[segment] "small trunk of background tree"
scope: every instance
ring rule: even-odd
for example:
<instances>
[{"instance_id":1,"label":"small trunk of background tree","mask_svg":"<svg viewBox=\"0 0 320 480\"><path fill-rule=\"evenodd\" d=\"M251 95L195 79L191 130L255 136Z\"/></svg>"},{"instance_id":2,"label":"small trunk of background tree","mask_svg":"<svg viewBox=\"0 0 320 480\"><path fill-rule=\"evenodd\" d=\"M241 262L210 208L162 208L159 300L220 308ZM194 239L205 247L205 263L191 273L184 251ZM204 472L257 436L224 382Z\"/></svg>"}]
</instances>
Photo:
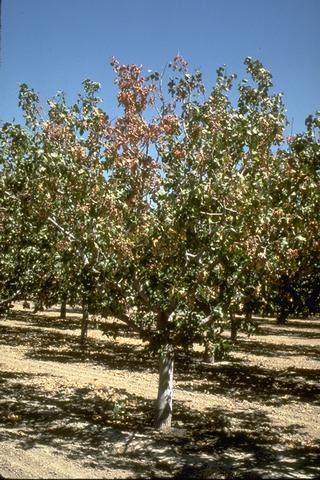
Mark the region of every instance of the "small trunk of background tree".
<instances>
[{"instance_id":1,"label":"small trunk of background tree","mask_svg":"<svg viewBox=\"0 0 320 480\"><path fill-rule=\"evenodd\" d=\"M85 298L82 303L82 310L81 329L81 346L85 346L87 339L88 332L89 314L88 303Z\"/></svg>"},{"instance_id":2,"label":"small trunk of background tree","mask_svg":"<svg viewBox=\"0 0 320 480\"><path fill-rule=\"evenodd\" d=\"M173 381L174 359L174 351L173 346L168 344L164 348L160 354L159 377L159 382L158 395L156 405L156 427L160 430L165 430L170 429L172 419L173 397Z\"/></svg>"},{"instance_id":3,"label":"small trunk of background tree","mask_svg":"<svg viewBox=\"0 0 320 480\"><path fill-rule=\"evenodd\" d=\"M279 325L284 325L287 321L289 314L285 309L280 309L280 311L279 311L276 319L276 323Z\"/></svg>"},{"instance_id":4,"label":"small trunk of background tree","mask_svg":"<svg viewBox=\"0 0 320 480\"><path fill-rule=\"evenodd\" d=\"M234 313L232 311L230 314L231 336L231 341L234 343L238 342L237 341L237 336L239 324L239 322L236 318Z\"/></svg>"},{"instance_id":5,"label":"small trunk of background tree","mask_svg":"<svg viewBox=\"0 0 320 480\"><path fill-rule=\"evenodd\" d=\"M203 357L203 361L211 364L215 362L215 360L214 349L211 341L207 339L205 341L205 345Z\"/></svg>"},{"instance_id":6,"label":"small trunk of background tree","mask_svg":"<svg viewBox=\"0 0 320 480\"><path fill-rule=\"evenodd\" d=\"M67 301L66 296L63 296L62 299L60 311L60 318L65 320L66 319L66 315Z\"/></svg>"},{"instance_id":7,"label":"small trunk of background tree","mask_svg":"<svg viewBox=\"0 0 320 480\"><path fill-rule=\"evenodd\" d=\"M23 302L23 308L26 309L30 309L30 302L26 301L28 300L26 298Z\"/></svg>"},{"instance_id":8,"label":"small trunk of background tree","mask_svg":"<svg viewBox=\"0 0 320 480\"><path fill-rule=\"evenodd\" d=\"M42 300L36 300L34 304L34 313L35 313L39 312L44 311L44 305Z\"/></svg>"},{"instance_id":9,"label":"small trunk of background tree","mask_svg":"<svg viewBox=\"0 0 320 480\"><path fill-rule=\"evenodd\" d=\"M252 323L252 310L246 310L245 315L245 319L246 323Z\"/></svg>"}]
</instances>

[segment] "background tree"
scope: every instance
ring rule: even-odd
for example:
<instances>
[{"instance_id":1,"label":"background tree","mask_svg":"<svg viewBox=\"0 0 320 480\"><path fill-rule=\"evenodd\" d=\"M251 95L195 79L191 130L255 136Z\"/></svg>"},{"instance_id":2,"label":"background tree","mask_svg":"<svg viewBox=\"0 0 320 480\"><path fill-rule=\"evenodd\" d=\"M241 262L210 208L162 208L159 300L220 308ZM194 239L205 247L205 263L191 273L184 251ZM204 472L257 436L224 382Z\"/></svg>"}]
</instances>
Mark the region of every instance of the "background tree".
<instances>
[{"instance_id":1,"label":"background tree","mask_svg":"<svg viewBox=\"0 0 320 480\"><path fill-rule=\"evenodd\" d=\"M268 300L269 310L276 313L279 323L284 323L289 315L302 313L306 314L319 312L320 307L319 296L319 251L320 239L319 235L320 207L319 193L320 177L319 112L315 117L309 116L306 120L307 129L305 133L289 138L289 148L279 154L279 158L281 169L281 175L273 180L273 190L274 206L272 220L269 231L269 241L276 272L270 280L268 285L270 293ZM278 237L275 237L275 232L279 232Z\"/></svg>"}]
</instances>

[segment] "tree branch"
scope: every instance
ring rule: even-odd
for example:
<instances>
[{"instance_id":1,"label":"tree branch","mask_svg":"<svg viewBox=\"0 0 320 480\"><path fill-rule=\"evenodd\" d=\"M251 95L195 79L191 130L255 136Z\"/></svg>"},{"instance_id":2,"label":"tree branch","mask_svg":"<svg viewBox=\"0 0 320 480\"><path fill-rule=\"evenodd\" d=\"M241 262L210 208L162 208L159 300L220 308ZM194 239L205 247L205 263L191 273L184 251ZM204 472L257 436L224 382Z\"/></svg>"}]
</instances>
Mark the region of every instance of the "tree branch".
<instances>
[{"instance_id":1,"label":"tree branch","mask_svg":"<svg viewBox=\"0 0 320 480\"><path fill-rule=\"evenodd\" d=\"M19 291L15 293L15 294L8 298L4 300L0 300L0 306L3 305L4 305L12 301L16 300L19 296L21 292L20 289Z\"/></svg>"}]
</instances>

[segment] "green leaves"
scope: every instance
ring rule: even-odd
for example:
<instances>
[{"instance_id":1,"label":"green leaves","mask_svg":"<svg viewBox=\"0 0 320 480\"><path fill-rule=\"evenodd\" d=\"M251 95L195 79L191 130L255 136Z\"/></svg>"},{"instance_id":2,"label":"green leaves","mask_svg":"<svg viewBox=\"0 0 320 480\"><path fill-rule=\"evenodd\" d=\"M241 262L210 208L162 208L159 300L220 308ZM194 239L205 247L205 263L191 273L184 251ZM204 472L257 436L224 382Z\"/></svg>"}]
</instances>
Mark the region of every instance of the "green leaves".
<instances>
[{"instance_id":1,"label":"green leaves","mask_svg":"<svg viewBox=\"0 0 320 480\"><path fill-rule=\"evenodd\" d=\"M38 95L25 84L21 86L19 100L26 119L26 127L13 124L2 125L0 133L0 177L1 199L0 207L1 289L19 288L23 293L37 297L45 295L52 302L63 293L79 303L85 294L92 311L114 314L131 324L156 348L169 341L178 345L191 345L194 339L204 339L213 327L202 320L209 317L219 331L224 328L229 309L241 315L249 305L256 305L271 298L281 275L294 275L309 258L308 252L318 250L319 190L319 115L306 119L307 132L292 138L287 150L280 150L286 122L281 94L269 94L273 77L258 60L245 59L249 79L235 85L236 75L227 75L225 66L218 69L216 83L206 98L201 71L189 72L187 63L178 55L169 67L169 75L154 73L144 78L142 67L112 62L118 88L117 99L122 110L112 122L100 106L100 84L87 79L83 83L83 90L74 105L69 106L62 91L48 101L49 111L46 119L41 119Z\"/></svg>"}]
</instances>

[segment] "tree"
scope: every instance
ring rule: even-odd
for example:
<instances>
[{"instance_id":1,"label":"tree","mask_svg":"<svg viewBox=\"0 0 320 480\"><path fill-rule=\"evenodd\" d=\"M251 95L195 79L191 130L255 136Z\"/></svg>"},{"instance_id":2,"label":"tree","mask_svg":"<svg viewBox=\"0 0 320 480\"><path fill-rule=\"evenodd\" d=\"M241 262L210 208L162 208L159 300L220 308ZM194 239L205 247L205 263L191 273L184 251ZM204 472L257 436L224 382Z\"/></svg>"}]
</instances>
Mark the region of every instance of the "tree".
<instances>
[{"instance_id":1,"label":"tree","mask_svg":"<svg viewBox=\"0 0 320 480\"><path fill-rule=\"evenodd\" d=\"M130 311L130 320L154 349L160 350L160 369L157 411L158 425L162 429L170 425L172 409L172 381L175 351L179 348L189 349L196 338L206 342L216 342L221 323L229 311L240 309L244 296L248 294L246 282L250 274L256 281L255 288L259 287L259 269L255 264L265 252L265 239L255 235L260 225L266 223L264 218L270 209L264 202L269 193L267 181L269 170L277 161L270 147L281 143L284 118L280 96L269 96L270 76L260 63L247 60L248 70L258 84L257 88L240 85L239 106L234 108L225 94L232 86L233 77L227 77L222 68L218 72L217 83L208 99L202 100L203 88L200 72L189 74L182 58L176 58L171 66L176 75L168 81L168 92L172 99L166 102L163 90L163 77L154 73L150 79L160 82L160 116L158 125L164 130L156 143L158 157L155 170L152 163L143 164L143 152L134 150L133 159L130 155L134 146L121 144L121 163L129 162L129 169L124 171L124 185L136 185L129 195L130 221L129 240L130 250L121 265L121 283L126 295L119 291L117 309L121 303L125 312ZM141 120L137 105L135 85L142 85L131 77L126 67L116 64L117 71L125 78L126 95L121 94L120 99L125 99L126 131L130 131L130 117L138 124ZM155 178L150 184L141 182L141 178ZM141 190L140 185L150 185L149 189ZM255 247L253 251L248 248L252 243Z\"/></svg>"},{"instance_id":2,"label":"tree","mask_svg":"<svg viewBox=\"0 0 320 480\"><path fill-rule=\"evenodd\" d=\"M5 214L1 239L5 253L1 258L4 268L4 291L38 296L44 293L48 302L65 298L83 305L82 342L86 337L89 312L111 315L125 322L149 342L150 350L159 354L159 385L156 406L156 423L160 430L171 427L174 361L177 350L190 351L195 341L200 341L210 351L221 350L221 332L236 315L246 313L249 320L255 302L265 302L278 279L295 265L291 251L304 242L299 236L306 223L301 217L301 209L307 209L313 222L316 214L315 192L318 179L317 173L311 186L305 187L310 177L294 169L300 187L299 200L293 201L292 162L298 161L291 150L281 150L285 120L281 95L271 94L272 78L260 62L247 58L245 63L252 82L243 81L238 84L238 99L235 104L228 96L235 80L235 75L227 76L223 67L218 70L216 82L210 94L206 97L200 71L190 73L184 59L178 55L169 66L171 78L154 72L145 78L141 67L112 62L118 88L119 114L113 122L99 107L99 84L85 80L84 92L70 108L62 93L49 102L48 119L41 119L38 96L24 84L21 88L20 102L25 114L27 129L14 125L3 125L1 135L1 186L4 196L1 205ZM233 322L232 330L234 339L238 326ZM308 231L308 242L312 241L312 227ZM46 281L37 282L45 274Z\"/></svg>"},{"instance_id":3,"label":"tree","mask_svg":"<svg viewBox=\"0 0 320 480\"><path fill-rule=\"evenodd\" d=\"M277 266L276 273L269 281L269 303L272 309L277 315L278 323L284 323L290 314L307 314L319 312L320 305L319 290L319 248L320 244L319 227L320 216L319 185L320 159L319 112L314 116L309 116L306 120L307 132L289 138L289 148L280 154L282 169L282 175L274 181L273 196L276 202L273 213L273 223L269 231L273 260ZM275 231L280 232L276 241L275 237Z\"/></svg>"}]
</instances>

